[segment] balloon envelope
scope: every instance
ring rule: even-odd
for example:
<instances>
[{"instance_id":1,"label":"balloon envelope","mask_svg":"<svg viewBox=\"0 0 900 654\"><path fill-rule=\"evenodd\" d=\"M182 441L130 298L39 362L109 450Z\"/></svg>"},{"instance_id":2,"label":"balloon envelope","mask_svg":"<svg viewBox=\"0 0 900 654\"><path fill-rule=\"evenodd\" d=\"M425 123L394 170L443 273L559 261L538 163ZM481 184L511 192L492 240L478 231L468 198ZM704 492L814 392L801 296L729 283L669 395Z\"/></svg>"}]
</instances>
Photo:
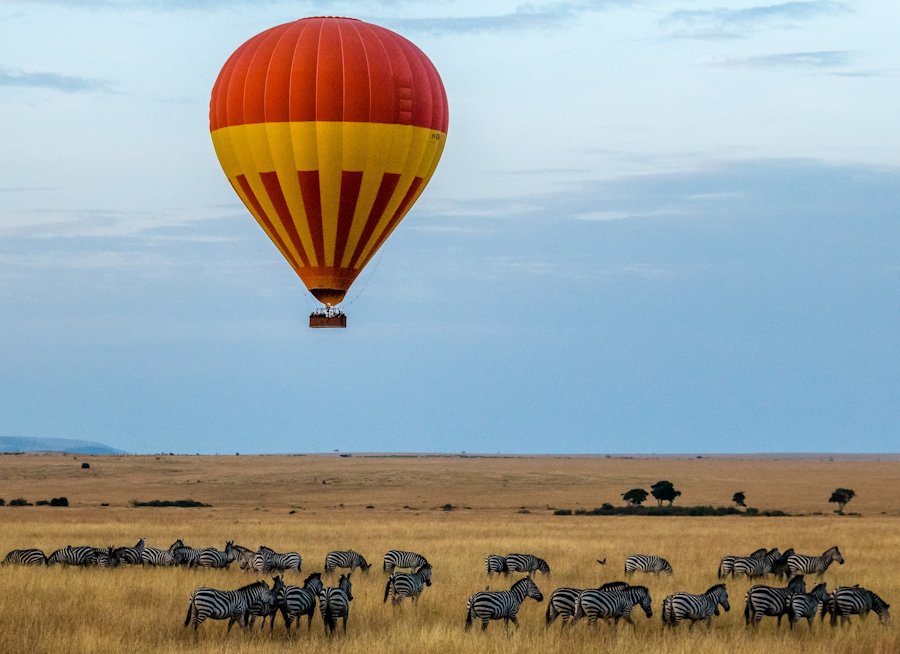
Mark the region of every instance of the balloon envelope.
<instances>
[{"instance_id":1,"label":"balloon envelope","mask_svg":"<svg viewBox=\"0 0 900 654\"><path fill-rule=\"evenodd\" d=\"M216 154L235 191L316 299L331 307L339 303L356 277L416 201L435 170L445 144L449 115L445 89L433 64L413 43L388 29L350 18L319 17L302 19L266 30L241 45L226 62L213 87L210 106L210 129Z\"/></svg>"}]
</instances>

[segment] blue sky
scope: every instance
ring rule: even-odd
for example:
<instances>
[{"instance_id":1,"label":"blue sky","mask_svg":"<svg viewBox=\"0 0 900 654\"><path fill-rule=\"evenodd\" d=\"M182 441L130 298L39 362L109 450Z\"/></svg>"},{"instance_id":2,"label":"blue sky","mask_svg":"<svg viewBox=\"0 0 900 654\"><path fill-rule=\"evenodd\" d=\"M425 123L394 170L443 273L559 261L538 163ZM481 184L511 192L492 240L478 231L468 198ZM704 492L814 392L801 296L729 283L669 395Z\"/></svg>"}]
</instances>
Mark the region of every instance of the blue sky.
<instances>
[{"instance_id":1,"label":"blue sky","mask_svg":"<svg viewBox=\"0 0 900 654\"><path fill-rule=\"evenodd\" d=\"M896 452L900 441L900 102L897 2L667 0L574 2L282 2L138 0L6 0L0 11L0 434L97 440L134 452L460 451L546 453L825 451ZM234 195L218 165L208 133L208 96L220 67L235 47L265 28L306 15L352 15L394 29L417 43L434 61L447 87L452 118L444 158L424 195L347 295L348 330L309 330L313 300Z\"/></svg>"}]
</instances>

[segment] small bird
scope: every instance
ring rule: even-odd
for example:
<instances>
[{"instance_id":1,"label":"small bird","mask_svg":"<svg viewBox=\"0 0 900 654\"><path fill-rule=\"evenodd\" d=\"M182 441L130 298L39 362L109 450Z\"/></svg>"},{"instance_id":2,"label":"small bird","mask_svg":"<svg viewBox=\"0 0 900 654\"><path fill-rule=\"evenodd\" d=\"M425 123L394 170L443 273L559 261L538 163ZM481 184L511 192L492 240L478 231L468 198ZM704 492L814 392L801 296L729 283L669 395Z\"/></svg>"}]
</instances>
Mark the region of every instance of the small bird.
<instances>
[{"instance_id":1,"label":"small bird","mask_svg":"<svg viewBox=\"0 0 900 654\"><path fill-rule=\"evenodd\" d=\"M605 565L606 563L606 558L605 558L601 560L599 559L597 559L597 563L601 565Z\"/></svg>"}]
</instances>

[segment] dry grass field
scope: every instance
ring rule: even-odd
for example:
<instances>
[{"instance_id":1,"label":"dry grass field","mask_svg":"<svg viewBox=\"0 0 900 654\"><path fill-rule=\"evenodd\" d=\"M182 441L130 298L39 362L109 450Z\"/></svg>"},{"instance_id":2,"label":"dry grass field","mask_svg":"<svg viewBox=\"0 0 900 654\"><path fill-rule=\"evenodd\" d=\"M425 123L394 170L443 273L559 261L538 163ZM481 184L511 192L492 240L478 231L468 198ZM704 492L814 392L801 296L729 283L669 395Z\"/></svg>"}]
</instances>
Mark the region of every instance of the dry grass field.
<instances>
[{"instance_id":1,"label":"dry grass field","mask_svg":"<svg viewBox=\"0 0 900 654\"><path fill-rule=\"evenodd\" d=\"M349 632L326 639L318 614L309 631L287 634L279 617L274 632L233 630L226 638L224 622L203 623L197 639L183 625L190 592L200 584L233 589L255 578L240 571L135 568L99 569L2 567L0 573L0 653L43 652L285 652L312 647L349 653L420 652L711 652L869 652L900 652L900 637L895 626L882 627L875 616L838 630L817 622L811 634L803 624L793 633L767 620L755 631L742 624L743 595L750 583L740 580L727 582L733 610L714 620L712 629L663 631L658 615L661 598L677 590L700 592L715 583L719 556L775 546L816 554L837 543L847 562L825 573L829 586L861 583L895 605L900 595L900 463L897 456L853 458L520 458L276 456L76 457L61 455L0 456L0 497L34 500L67 496L71 507L0 507L0 556L12 548L39 547L47 551L68 544L131 545L141 536L152 546L166 547L178 537L195 546L223 546L226 540L301 552L304 573L287 581L298 585L309 571L320 570L327 550L354 548L374 564L370 574L355 573ZM634 582L648 585L655 601L653 619L635 614L636 627L544 626L545 603L525 602L518 630L493 622L485 633L463 631L466 597L489 584L482 562L486 553L533 552L548 560L553 574L536 578L545 596L558 585L591 586L622 577L622 562L629 553L644 552L663 554L675 568L674 577L639 576ZM751 506L794 513L786 518L553 516L551 508L593 508L605 502L621 505L621 492L668 478L683 492L676 505L727 505L734 491L744 491ZM392 547L421 551L434 564L434 581L417 606L383 604L382 554ZM847 509L861 516L835 516L825 500L838 485L858 493ZM134 508L132 501L193 499L213 505L209 508ZM507 588L513 579L493 578L491 589Z\"/></svg>"}]
</instances>

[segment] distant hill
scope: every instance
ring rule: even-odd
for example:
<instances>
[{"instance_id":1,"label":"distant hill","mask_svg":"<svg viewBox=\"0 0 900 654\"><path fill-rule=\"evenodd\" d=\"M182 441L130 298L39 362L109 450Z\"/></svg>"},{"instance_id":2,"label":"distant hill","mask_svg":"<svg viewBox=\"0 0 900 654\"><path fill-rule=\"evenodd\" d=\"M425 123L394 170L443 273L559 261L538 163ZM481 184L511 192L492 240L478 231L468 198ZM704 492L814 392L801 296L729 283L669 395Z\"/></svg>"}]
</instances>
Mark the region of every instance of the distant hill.
<instances>
[{"instance_id":1,"label":"distant hill","mask_svg":"<svg viewBox=\"0 0 900 654\"><path fill-rule=\"evenodd\" d=\"M106 455L113 454L126 454L127 452L110 447L101 443L61 438L40 438L5 436L0 436L0 452L59 452Z\"/></svg>"}]
</instances>

